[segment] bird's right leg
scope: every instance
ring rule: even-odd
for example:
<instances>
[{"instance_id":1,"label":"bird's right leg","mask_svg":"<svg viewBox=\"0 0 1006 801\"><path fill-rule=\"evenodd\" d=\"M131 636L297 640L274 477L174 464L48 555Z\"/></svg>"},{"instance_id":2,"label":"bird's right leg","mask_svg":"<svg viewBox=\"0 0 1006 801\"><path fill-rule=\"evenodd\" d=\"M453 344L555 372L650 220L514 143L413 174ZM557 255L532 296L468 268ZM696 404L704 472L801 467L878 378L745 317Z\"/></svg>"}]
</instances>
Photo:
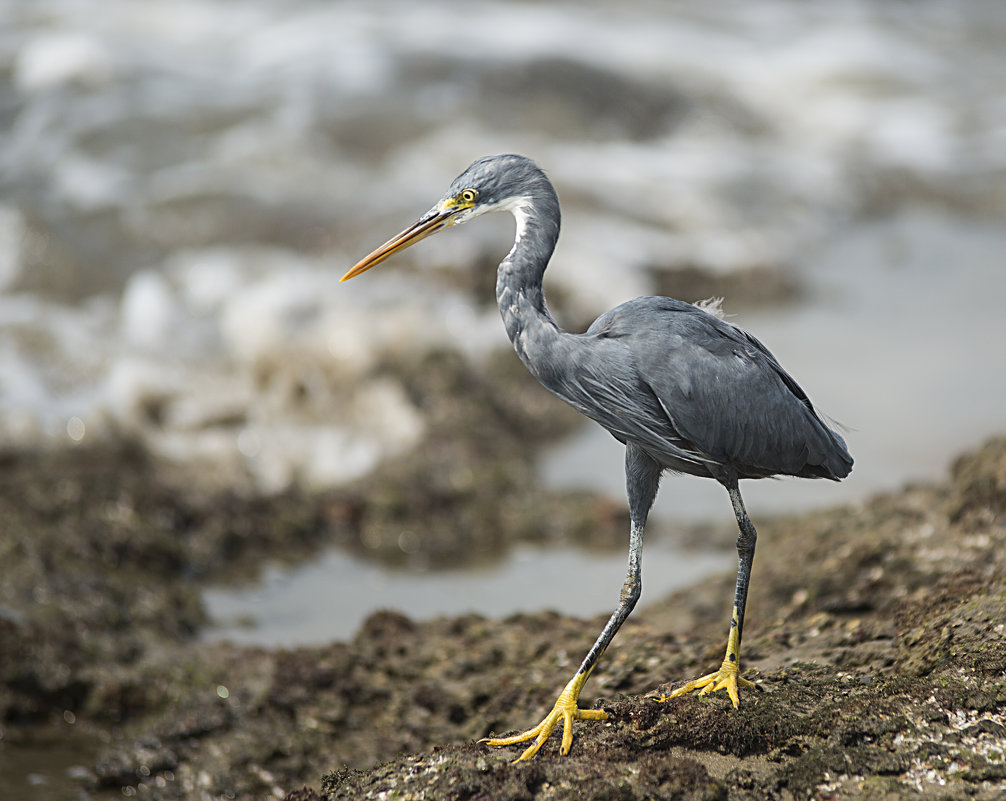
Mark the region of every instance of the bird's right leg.
<instances>
[{"instance_id":1,"label":"bird's right leg","mask_svg":"<svg viewBox=\"0 0 1006 801\"><path fill-rule=\"evenodd\" d=\"M739 534L736 545L738 554L738 568L734 602L725 657L718 671L688 682L668 695L661 696L659 700L664 701L697 690L701 695L725 688L735 709L739 706L738 687L754 688L754 683L740 677L740 648L748 590L757 536L755 528L747 514L736 479L724 482L730 496L739 528Z\"/></svg>"},{"instance_id":2,"label":"bird's right leg","mask_svg":"<svg viewBox=\"0 0 1006 801\"><path fill-rule=\"evenodd\" d=\"M560 722L564 725L560 753L568 755L573 739L572 727L574 720L604 720L608 714L602 710L582 709L578 707L578 698L595 665L633 609L641 593L641 556L644 529L647 516L656 494L662 468L648 456L631 444L626 448L626 475L631 524L627 574L621 591L618 605L577 671L561 692L550 713L536 726L518 734L501 738L487 738L482 741L492 746L503 746L534 740L515 761L529 760L538 752Z\"/></svg>"}]
</instances>

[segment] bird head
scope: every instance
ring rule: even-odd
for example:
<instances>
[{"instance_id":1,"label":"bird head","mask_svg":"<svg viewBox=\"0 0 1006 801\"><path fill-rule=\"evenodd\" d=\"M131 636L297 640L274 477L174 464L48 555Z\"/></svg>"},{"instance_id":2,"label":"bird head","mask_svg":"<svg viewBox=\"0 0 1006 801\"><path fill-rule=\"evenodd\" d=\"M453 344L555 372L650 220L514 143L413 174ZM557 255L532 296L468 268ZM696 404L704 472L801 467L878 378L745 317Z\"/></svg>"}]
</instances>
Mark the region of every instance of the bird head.
<instances>
[{"instance_id":1,"label":"bird head","mask_svg":"<svg viewBox=\"0 0 1006 801\"><path fill-rule=\"evenodd\" d=\"M371 253L346 272L340 281L346 281L368 270L395 254L433 234L491 211L502 210L513 210L520 201L532 194L536 186L543 183L551 188L543 174L533 161L522 156L508 154L481 158L472 164L454 180L446 193L431 209L410 226Z\"/></svg>"}]
</instances>

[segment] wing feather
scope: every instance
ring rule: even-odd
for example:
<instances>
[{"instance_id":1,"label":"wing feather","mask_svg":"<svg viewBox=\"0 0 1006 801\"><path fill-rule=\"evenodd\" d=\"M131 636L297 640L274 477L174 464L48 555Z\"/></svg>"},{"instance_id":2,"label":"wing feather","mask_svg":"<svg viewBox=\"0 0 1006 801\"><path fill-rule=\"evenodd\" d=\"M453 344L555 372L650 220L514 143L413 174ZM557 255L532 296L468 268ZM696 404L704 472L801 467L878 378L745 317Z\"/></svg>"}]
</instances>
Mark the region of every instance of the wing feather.
<instances>
[{"instance_id":1,"label":"wing feather","mask_svg":"<svg viewBox=\"0 0 1006 801\"><path fill-rule=\"evenodd\" d=\"M807 396L763 344L749 334L689 304L666 298L642 298L619 307L596 321L587 334L616 340L625 348L633 366L635 386L613 384L607 374L583 390L604 395L611 408L611 421L619 414L632 421L631 428L644 433L642 445L652 447L654 438L663 440L670 454L678 459L683 452L695 463L711 462L731 466L741 476L753 477L780 474L835 478L847 476L852 463L842 439L820 420ZM644 393L649 391L659 408L658 424L645 399ZM612 424L598 420L614 432Z\"/></svg>"}]
</instances>

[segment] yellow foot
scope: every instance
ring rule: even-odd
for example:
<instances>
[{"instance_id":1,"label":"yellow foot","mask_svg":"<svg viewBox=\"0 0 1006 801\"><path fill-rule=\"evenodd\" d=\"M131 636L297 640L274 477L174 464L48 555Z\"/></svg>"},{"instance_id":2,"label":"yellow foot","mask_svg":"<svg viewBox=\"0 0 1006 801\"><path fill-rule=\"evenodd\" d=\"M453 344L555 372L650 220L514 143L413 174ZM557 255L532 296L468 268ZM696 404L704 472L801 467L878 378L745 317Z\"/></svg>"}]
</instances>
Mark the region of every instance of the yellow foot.
<instances>
[{"instance_id":1,"label":"yellow foot","mask_svg":"<svg viewBox=\"0 0 1006 801\"><path fill-rule=\"evenodd\" d=\"M753 683L739 676L739 669L736 663L725 660L718 671L688 682L668 695L661 695L658 701L665 702L670 699L698 690L700 696L725 688L735 709L739 707L739 698L738 687L751 688L756 687Z\"/></svg>"},{"instance_id":2,"label":"yellow foot","mask_svg":"<svg viewBox=\"0 0 1006 801\"><path fill-rule=\"evenodd\" d=\"M565 756L571 748L573 736L572 728L574 720L603 720L609 716L602 710L580 709L577 704L578 696L587 677L578 675L568 683L557 700L551 712L536 726L521 733L503 738L486 738L480 741L492 746L503 746L535 740L515 761L529 760L539 751L560 721L564 724L560 753Z\"/></svg>"}]
</instances>

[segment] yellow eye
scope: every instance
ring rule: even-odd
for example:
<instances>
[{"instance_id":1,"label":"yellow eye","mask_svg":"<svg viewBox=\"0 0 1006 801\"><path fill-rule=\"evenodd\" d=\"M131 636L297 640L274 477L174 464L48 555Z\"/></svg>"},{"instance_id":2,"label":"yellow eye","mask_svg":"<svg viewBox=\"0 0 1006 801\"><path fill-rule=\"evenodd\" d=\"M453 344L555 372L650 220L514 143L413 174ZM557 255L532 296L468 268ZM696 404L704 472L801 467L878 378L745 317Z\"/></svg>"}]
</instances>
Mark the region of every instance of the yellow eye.
<instances>
[{"instance_id":1,"label":"yellow eye","mask_svg":"<svg viewBox=\"0 0 1006 801\"><path fill-rule=\"evenodd\" d=\"M477 192L472 189L466 189L460 194L460 198L463 202L467 204L471 204L475 202L477 196Z\"/></svg>"}]
</instances>

